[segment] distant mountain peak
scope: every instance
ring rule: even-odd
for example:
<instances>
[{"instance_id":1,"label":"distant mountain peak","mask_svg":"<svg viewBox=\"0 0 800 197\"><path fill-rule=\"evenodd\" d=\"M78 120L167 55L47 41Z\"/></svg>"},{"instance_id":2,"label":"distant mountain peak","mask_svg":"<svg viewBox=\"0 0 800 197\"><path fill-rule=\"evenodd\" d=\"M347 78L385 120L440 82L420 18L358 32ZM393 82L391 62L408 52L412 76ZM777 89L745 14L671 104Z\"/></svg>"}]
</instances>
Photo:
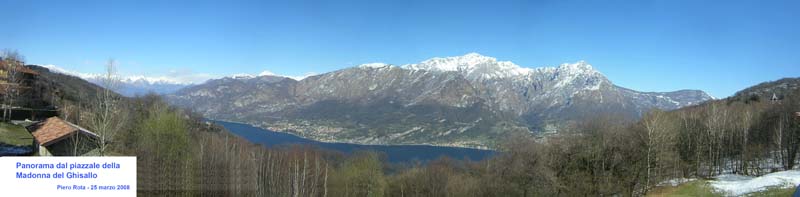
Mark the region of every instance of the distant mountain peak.
<instances>
[{"instance_id":1,"label":"distant mountain peak","mask_svg":"<svg viewBox=\"0 0 800 197\"><path fill-rule=\"evenodd\" d=\"M594 69L590 64L583 60L581 60L575 63L564 63L559 66L559 69L576 70L594 70Z\"/></svg>"},{"instance_id":2,"label":"distant mountain peak","mask_svg":"<svg viewBox=\"0 0 800 197\"><path fill-rule=\"evenodd\" d=\"M506 78L519 76L530 75L536 72L545 73L559 73L576 76L581 75L591 76L594 75L603 75L593 68L591 64L583 60L573 63L564 63L556 67L548 67L528 68L520 66L510 61L498 61L496 58L482 55L478 53L472 52L461 56L443 57L436 57L414 64L408 64L401 67L405 69L416 70L422 70L438 72L459 72L470 78L478 78L489 79Z\"/></svg>"},{"instance_id":3,"label":"distant mountain peak","mask_svg":"<svg viewBox=\"0 0 800 197\"><path fill-rule=\"evenodd\" d=\"M600 74L600 72L595 69L594 69L592 65L583 60L581 60L575 63L564 63L555 68L557 71L568 74L573 75L577 75L584 74L589 75Z\"/></svg>"},{"instance_id":4,"label":"distant mountain peak","mask_svg":"<svg viewBox=\"0 0 800 197\"><path fill-rule=\"evenodd\" d=\"M424 64L431 64L440 66L467 67L475 66L480 64L489 63L496 63L497 59L493 57L485 56L475 52L471 52L461 56L457 56L447 57L442 58L438 57L432 58L422 62Z\"/></svg>"},{"instance_id":5,"label":"distant mountain peak","mask_svg":"<svg viewBox=\"0 0 800 197\"><path fill-rule=\"evenodd\" d=\"M486 56L473 52L461 56L445 57L444 58L438 57L429 59L417 64L407 64L402 67L406 69L417 70L423 70L439 72L460 72L469 77L485 78L489 79L494 78L505 78L519 75L523 75L531 73L533 69L521 67L509 61L497 61L497 58Z\"/></svg>"},{"instance_id":6,"label":"distant mountain peak","mask_svg":"<svg viewBox=\"0 0 800 197\"><path fill-rule=\"evenodd\" d=\"M394 65L383 63L365 63L367 64L362 64L357 67L364 68L382 68L391 67Z\"/></svg>"},{"instance_id":7,"label":"distant mountain peak","mask_svg":"<svg viewBox=\"0 0 800 197\"><path fill-rule=\"evenodd\" d=\"M229 77L229 78L236 79L248 79L255 78L256 76L251 74L241 73L237 74L234 74Z\"/></svg>"}]
</instances>

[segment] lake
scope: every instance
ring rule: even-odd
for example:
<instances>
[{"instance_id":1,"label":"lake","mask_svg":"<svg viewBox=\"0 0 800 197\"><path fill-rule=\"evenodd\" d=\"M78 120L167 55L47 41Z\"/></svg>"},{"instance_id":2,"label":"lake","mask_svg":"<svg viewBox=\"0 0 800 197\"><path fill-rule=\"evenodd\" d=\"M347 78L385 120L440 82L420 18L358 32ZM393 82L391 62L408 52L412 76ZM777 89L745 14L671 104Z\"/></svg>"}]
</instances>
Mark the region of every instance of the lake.
<instances>
[{"instance_id":1,"label":"lake","mask_svg":"<svg viewBox=\"0 0 800 197\"><path fill-rule=\"evenodd\" d=\"M315 141L290 134L272 131L245 124L221 121L214 121L215 123L223 126L231 132L252 142L268 146L296 144L309 145L316 146L320 148L334 150L346 153L350 153L361 150L367 150L385 153L389 162L393 163L408 162L417 160L423 162L438 159L439 157L446 156L455 159L467 159L475 161L482 160L495 154L495 151L466 148L446 147L423 145L364 145L344 143L332 143Z\"/></svg>"}]
</instances>

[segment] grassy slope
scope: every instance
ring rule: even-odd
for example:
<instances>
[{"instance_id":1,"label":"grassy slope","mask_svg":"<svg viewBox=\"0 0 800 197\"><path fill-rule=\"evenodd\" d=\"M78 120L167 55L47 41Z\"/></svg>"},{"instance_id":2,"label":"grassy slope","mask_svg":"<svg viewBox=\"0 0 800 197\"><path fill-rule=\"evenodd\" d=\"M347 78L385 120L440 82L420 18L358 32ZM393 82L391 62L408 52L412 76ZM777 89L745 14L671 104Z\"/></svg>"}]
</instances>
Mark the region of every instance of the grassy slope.
<instances>
[{"instance_id":1,"label":"grassy slope","mask_svg":"<svg viewBox=\"0 0 800 197\"><path fill-rule=\"evenodd\" d=\"M30 154L33 150L33 137L24 127L1 122L0 123L0 156L19 155L26 155Z\"/></svg>"},{"instance_id":2,"label":"grassy slope","mask_svg":"<svg viewBox=\"0 0 800 197\"><path fill-rule=\"evenodd\" d=\"M14 146L27 146L31 145L33 141L32 142L33 137L24 127L1 122L0 123L0 144L4 144Z\"/></svg>"},{"instance_id":3,"label":"grassy slope","mask_svg":"<svg viewBox=\"0 0 800 197\"><path fill-rule=\"evenodd\" d=\"M792 196L795 190L796 189L792 187L790 188L771 188L765 191L753 193L750 195L755 196Z\"/></svg>"},{"instance_id":4,"label":"grassy slope","mask_svg":"<svg viewBox=\"0 0 800 197\"><path fill-rule=\"evenodd\" d=\"M714 192L712 188L708 185L707 181L703 180L696 180L675 186L671 186L661 187L656 188L647 194L647 196L723 196L722 194Z\"/></svg>"}]
</instances>

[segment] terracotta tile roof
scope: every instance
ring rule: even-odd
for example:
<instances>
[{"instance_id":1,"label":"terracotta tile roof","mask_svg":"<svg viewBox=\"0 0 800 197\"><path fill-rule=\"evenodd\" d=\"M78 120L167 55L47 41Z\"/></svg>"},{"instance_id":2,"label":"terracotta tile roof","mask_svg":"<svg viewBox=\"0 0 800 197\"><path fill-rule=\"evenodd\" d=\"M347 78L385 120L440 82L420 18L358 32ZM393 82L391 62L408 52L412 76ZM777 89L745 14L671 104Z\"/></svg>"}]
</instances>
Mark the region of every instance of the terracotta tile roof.
<instances>
[{"instance_id":1,"label":"terracotta tile roof","mask_svg":"<svg viewBox=\"0 0 800 197\"><path fill-rule=\"evenodd\" d=\"M83 132L96 137L96 134L70 123L63 120L57 117L51 117L46 120L32 125L27 128L32 134L38 143L42 146L46 146L50 145L70 136L75 132Z\"/></svg>"}]
</instances>

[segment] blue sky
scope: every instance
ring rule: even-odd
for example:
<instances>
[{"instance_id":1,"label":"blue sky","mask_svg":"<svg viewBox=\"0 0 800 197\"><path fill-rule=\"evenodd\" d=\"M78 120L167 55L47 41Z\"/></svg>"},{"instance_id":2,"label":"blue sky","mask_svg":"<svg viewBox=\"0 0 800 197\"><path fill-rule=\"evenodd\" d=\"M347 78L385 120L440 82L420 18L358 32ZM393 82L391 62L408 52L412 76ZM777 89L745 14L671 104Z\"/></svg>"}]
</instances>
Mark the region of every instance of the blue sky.
<instances>
[{"instance_id":1,"label":"blue sky","mask_svg":"<svg viewBox=\"0 0 800 197\"><path fill-rule=\"evenodd\" d=\"M112 57L120 63L120 74L158 76L221 76L242 73L256 74L266 70L279 74L296 76L311 73L322 73L363 63L380 62L395 64L415 63L433 57L455 56L475 52L528 67L554 66L566 62L587 61L618 85L642 91L668 91L682 89L702 89L717 97L729 96L736 91L760 82L800 76L800 5L795 1L546 1L241 1L46 1L0 0L0 48L18 49L31 64L53 64L63 68L83 72L101 72L103 61Z\"/></svg>"}]
</instances>

